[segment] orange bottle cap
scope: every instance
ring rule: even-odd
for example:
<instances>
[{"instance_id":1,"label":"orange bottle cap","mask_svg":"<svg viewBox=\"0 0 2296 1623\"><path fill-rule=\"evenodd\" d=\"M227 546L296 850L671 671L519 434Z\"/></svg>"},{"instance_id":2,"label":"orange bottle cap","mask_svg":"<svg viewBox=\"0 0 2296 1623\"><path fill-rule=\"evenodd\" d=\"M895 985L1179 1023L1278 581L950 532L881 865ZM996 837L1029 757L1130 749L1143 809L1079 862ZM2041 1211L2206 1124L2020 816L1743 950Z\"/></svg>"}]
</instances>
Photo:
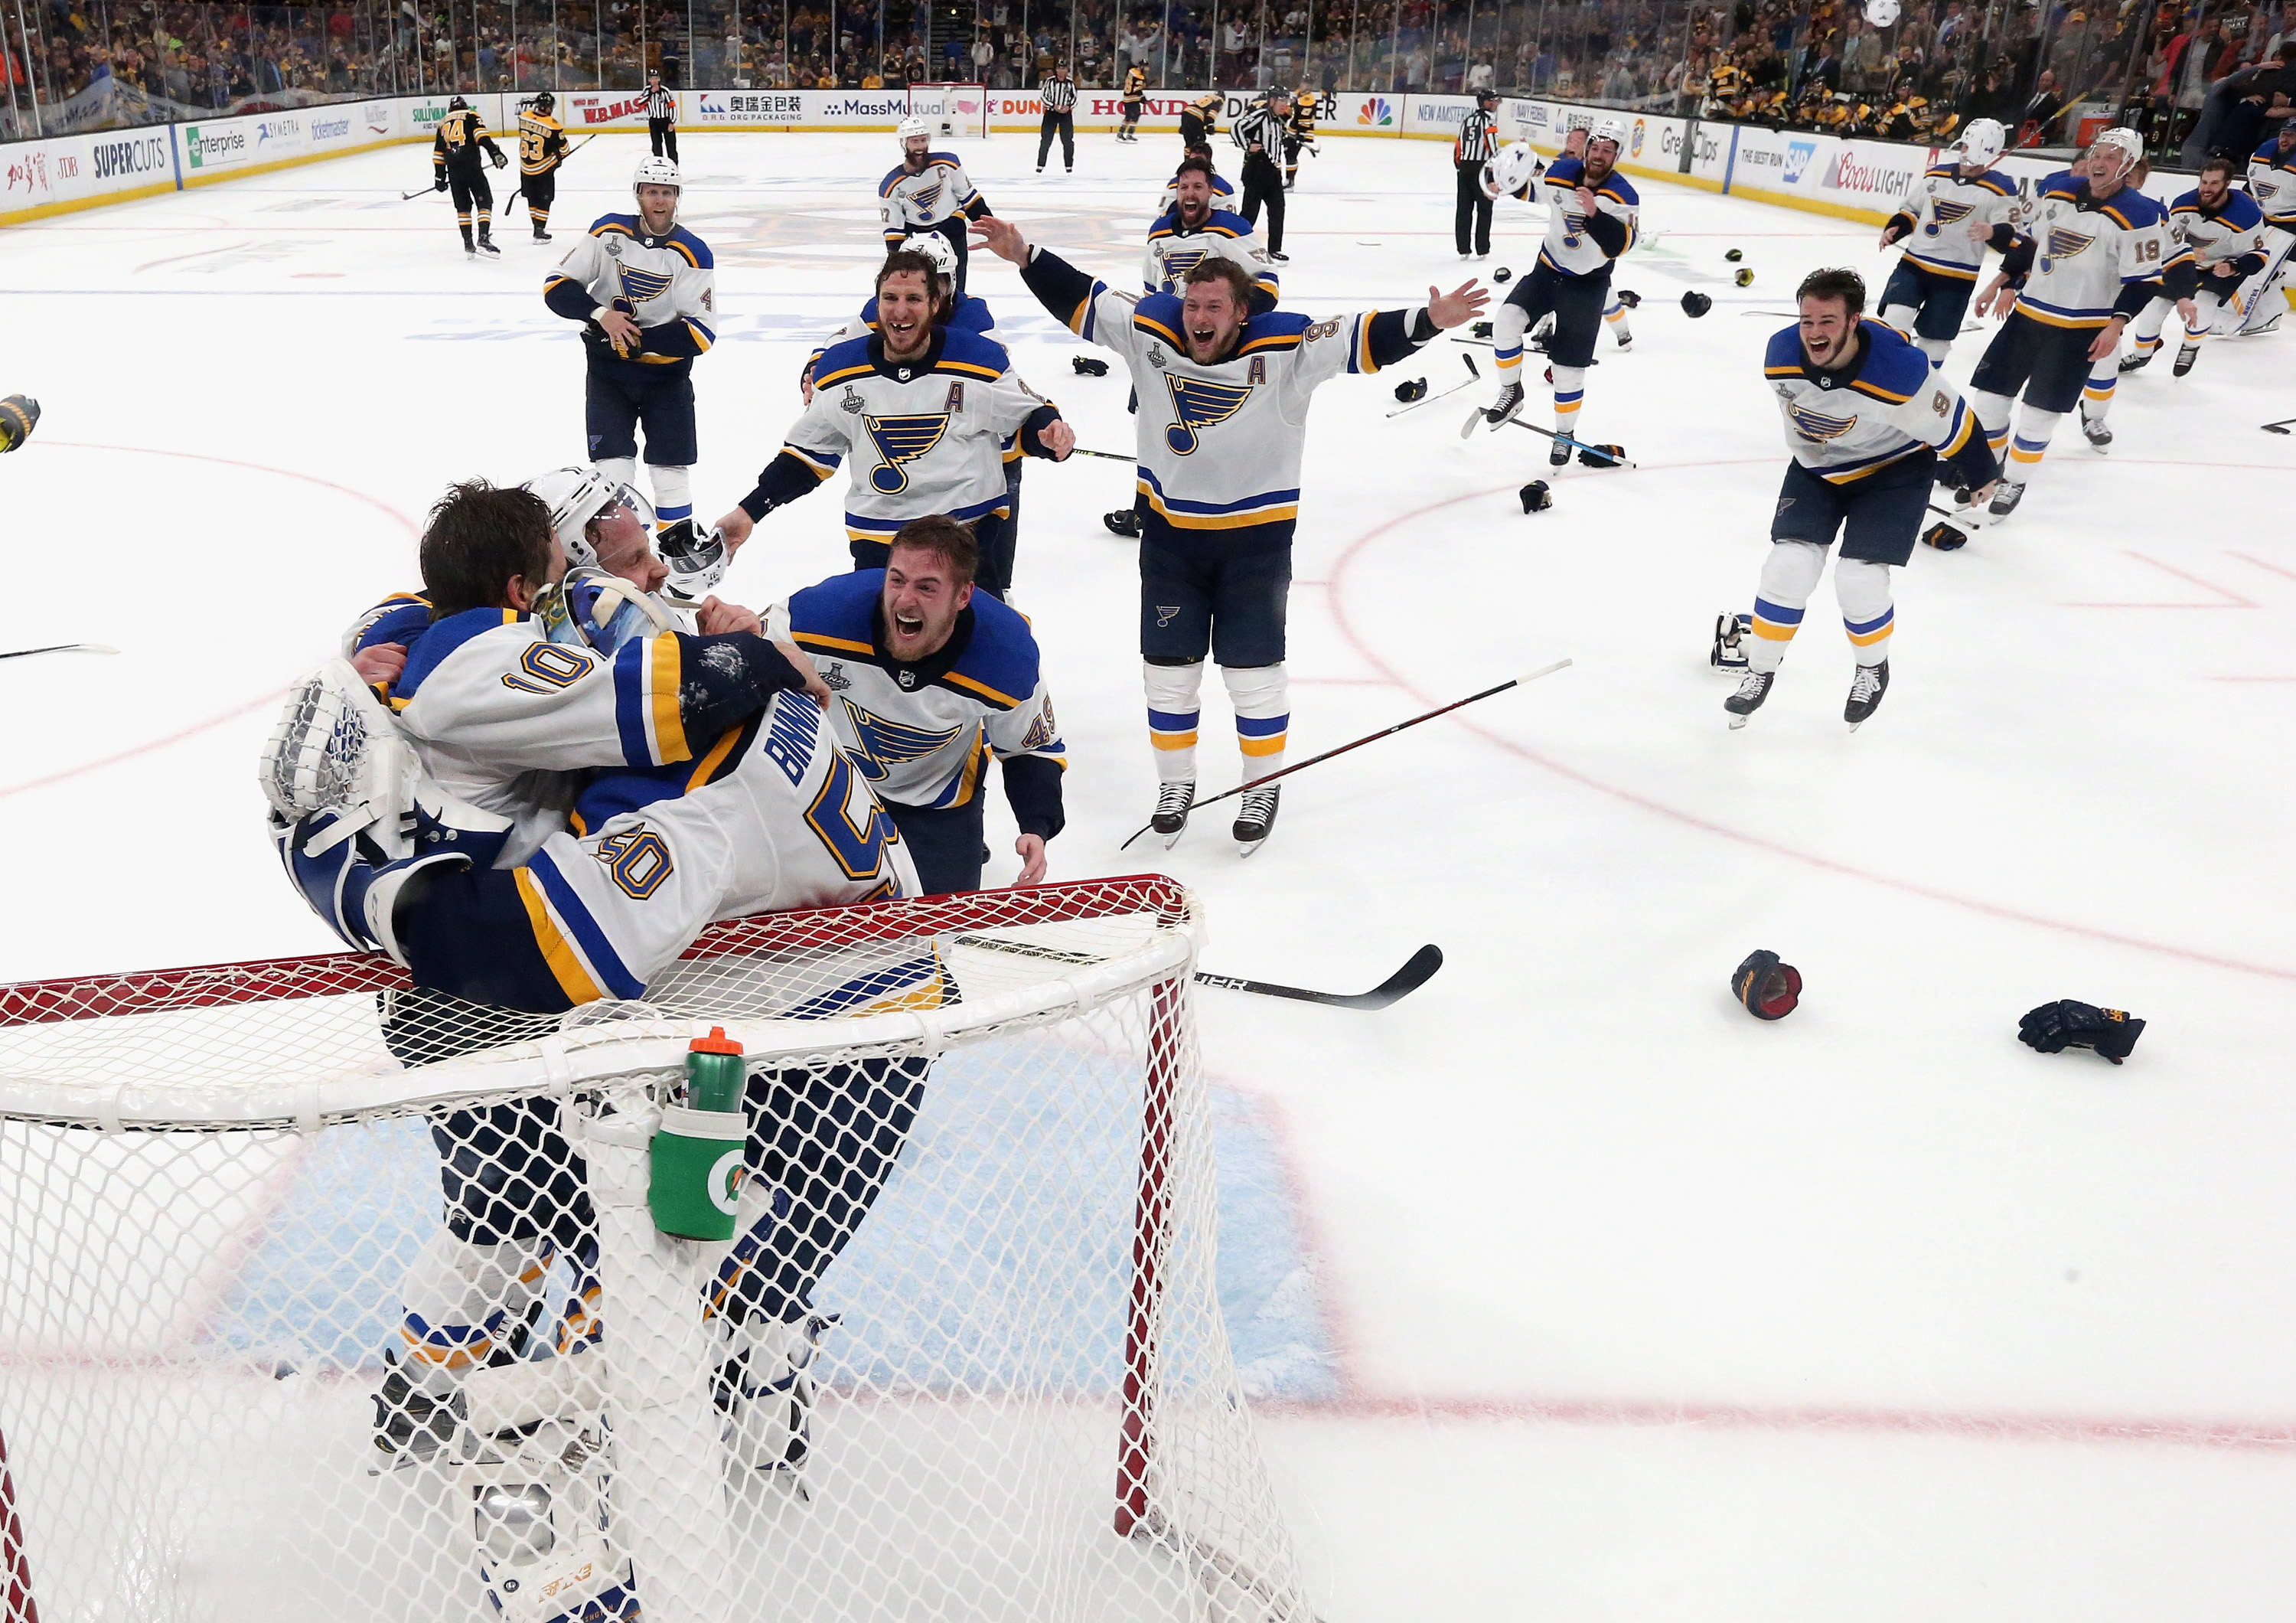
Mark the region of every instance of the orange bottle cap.
<instances>
[{"instance_id":1,"label":"orange bottle cap","mask_svg":"<svg viewBox=\"0 0 2296 1623\"><path fill-rule=\"evenodd\" d=\"M714 1026L708 1036L693 1040L688 1051L736 1055L743 1055L743 1048L738 1041L727 1038L723 1026Z\"/></svg>"}]
</instances>

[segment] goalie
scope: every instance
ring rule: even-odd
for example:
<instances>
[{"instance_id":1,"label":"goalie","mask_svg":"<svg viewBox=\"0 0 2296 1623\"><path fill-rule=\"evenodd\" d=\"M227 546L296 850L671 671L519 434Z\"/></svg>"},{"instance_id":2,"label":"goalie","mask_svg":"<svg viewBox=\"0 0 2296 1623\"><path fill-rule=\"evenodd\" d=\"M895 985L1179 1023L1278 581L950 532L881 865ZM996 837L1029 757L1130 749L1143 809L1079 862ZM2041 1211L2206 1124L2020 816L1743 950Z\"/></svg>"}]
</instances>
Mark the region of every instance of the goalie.
<instances>
[{"instance_id":1,"label":"goalie","mask_svg":"<svg viewBox=\"0 0 2296 1623\"><path fill-rule=\"evenodd\" d=\"M365 618L351 639L368 672L338 663L300 683L265 759L275 840L305 896L352 945L381 947L414 968L420 991L388 1001L384 1040L408 1064L556 1029L547 1014L604 994L676 1001L680 972L662 973L709 918L914 890L905 852L784 657L752 631L688 638L639 586L663 579L631 498L588 469L568 469L526 491L460 486L434 512L424 539L425 594L397 598ZM529 1601L549 1593L618 1619L635 1615L635 1585L600 1533L599 1386L580 1355L600 1337L594 1244L580 1159L561 1132L553 1100L447 1112L436 1125L448 1223L406 1280L401 1348L378 1400L376 1442L395 1463L451 1471L476 1494L481 1576L505 1614L530 1623L565 1614ZM805 1459L812 1288L866 1215L913 1121L924 1075L919 1061L750 1077L748 1167L734 1240L709 1260L709 1310L728 1452L748 1467L794 1471ZM780 1012L803 1018L939 995L938 962L879 953L877 961L824 960L775 987ZM881 835L873 873L857 849L830 853L807 811L837 801L836 836ZM558 796L580 767L605 766L570 795L573 834L531 832L570 816ZM360 678L396 663L379 696ZM444 790L432 767L485 807Z\"/></svg>"}]
</instances>

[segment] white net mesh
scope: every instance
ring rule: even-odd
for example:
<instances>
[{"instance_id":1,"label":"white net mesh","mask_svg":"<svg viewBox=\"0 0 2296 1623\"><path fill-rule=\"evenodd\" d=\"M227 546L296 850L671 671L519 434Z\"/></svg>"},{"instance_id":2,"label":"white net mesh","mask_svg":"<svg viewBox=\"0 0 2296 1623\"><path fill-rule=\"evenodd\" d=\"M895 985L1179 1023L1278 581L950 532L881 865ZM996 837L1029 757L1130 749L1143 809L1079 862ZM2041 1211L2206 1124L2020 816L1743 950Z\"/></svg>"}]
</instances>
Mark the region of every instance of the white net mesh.
<instances>
[{"instance_id":1,"label":"white net mesh","mask_svg":"<svg viewBox=\"0 0 2296 1623\"><path fill-rule=\"evenodd\" d=\"M1267 1485L1215 1298L1213 1149L1188 997L1195 932L1184 891L1148 878L782 915L718 927L641 1004L600 1005L548 1020L413 994L386 960L343 956L0 989L0 1619L420 1618L947 1619L1307 1618L1290 1546ZM732 1245L659 1234L646 1207L649 1135L682 1083L685 1043L717 1024L746 1044L744 1181Z\"/></svg>"}]
</instances>

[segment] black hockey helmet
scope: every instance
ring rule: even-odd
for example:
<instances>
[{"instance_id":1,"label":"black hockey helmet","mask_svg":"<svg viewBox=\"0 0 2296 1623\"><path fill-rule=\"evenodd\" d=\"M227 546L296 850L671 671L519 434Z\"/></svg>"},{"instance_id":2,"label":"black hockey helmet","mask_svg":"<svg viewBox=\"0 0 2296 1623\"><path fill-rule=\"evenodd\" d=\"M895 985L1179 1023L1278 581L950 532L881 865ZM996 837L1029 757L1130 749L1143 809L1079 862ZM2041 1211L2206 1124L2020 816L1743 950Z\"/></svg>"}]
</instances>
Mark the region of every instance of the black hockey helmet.
<instances>
[{"instance_id":1,"label":"black hockey helmet","mask_svg":"<svg viewBox=\"0 0 2296 1623\"><path fill-rule=\"evenodd\" d=\"M535 111L546 116L554 113L554 96L547 90L537 94L533 99L532 107Z\"/></svg>"},{"instance_id":2,"label":"black hockey helmet","mask_svg":"<svg viewBox=\"0 0 2296 1623\"><path fill-rule=\"evenodd\" d=\"M1495 104L1499 101L1499 94L1494 87L1485 87L1475 92L1475 100L1479 105L1488 103Z\"/></svg>"},{"instance_id":3,"label":"black hockey helmet","mask_svg":"<svg viewBox=\"0 0 2296 1623\"><path fill-rule=\"evenodd\" d=\"M458 95L451 98L448 106L448 111L469 111L469 104L463 97Z\"/></svg>"}]
</instances>

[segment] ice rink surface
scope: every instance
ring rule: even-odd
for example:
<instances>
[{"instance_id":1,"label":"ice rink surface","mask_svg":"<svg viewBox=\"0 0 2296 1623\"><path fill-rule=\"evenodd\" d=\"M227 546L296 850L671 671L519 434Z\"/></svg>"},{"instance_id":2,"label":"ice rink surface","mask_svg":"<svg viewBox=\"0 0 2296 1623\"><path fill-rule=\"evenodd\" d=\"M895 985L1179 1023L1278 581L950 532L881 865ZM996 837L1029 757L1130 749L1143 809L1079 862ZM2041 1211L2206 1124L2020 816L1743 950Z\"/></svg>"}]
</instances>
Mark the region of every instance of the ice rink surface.
<instances>
[{"instance_id":1,"label":"ice rink surface","mask_svg":"<svg viewBox=\"0 0 2296 1623\"><path fill-rule=\"evenodd\" d=\"M1515 489L1548 470L1532 435L1457 432L1472 391L1390 421L1395 381L1466 375L1448 341L1395 372L1327 384L1311 425L1292 607L1292 760L1565 655L1572 670L1294 779L1267 848L1240 861L1216 808L1169 854L1116 849L1151 808L1132 553L1098 518L1130 498L1119 464L1029 465L1015 601L1034 618L1072 755L1058 877L1168 866L1206 900L1212 969L1357 991L1432 940L1448 965L1407 1002L1371 1016L1204 993L1209 1058L1284 1140L1337 1396L1265 1407L1263 1427L1320 1608L1331 1620L2284 1619L2296 1582L2296 1122L2292 739L2296 741L2296 442L2256 429L2291 410L2288 334L2210 347L2181 382L2161 362L2122 383L2109 456L2066 424L2012 522L1900 572L1889 698L1857 736L1840 719L1852 663L1824 584L1767 708L1733 734L1705 654L1715 614L1749 607L1784 453L1759 358L1803 271L1835 262L1885 276L1873 229L1642 181L1646 235L1617 279L1644 295L1630 352L1603 340L1579 432L1625 445L1637 470L1562 473L1554 511L1524 516ZM1 387L42 400L38 437L0 465L12 553L0 648L94 638L124 653L0 662L0 827L13 849L0 978L329 950L262 840L253 762L280 690L379 596L415 584L414 533L449 479L517 480L581 456L581 347L538 297L543 272L595 213L624 208L638 139L609 136L571 162L552 249L504 219L500 262L467 263L413 145L53 219L0 234L11 335ZM780 442L808 343L865 297L890 136L688 135L685 220L717 252L720 343L699 363L701 514L729 508ZM1403 302L1535 253L1537 215L1503 207L1493 260L1464 268L1451 251L1449 153L1437 144L1328 138L1292 197L1283 302L1319 314ZM992 205L1042 242L1126 285L1176 142L1084 138L1078 175L1036 177L1023 136L961 149ZM1007 265L978 259L973 280L1024 372L1098 449L1130 450L1123 371L1090 380ZM756 606L845 566L837 492L826 490L763 524L725 591ZM2021 1048L2017 1016L2060 997L2128 1008L2150 1024L2128 1066ZM1731 1001L1729 971L1756 946L1800 967L1802 1009L1765 1026ZM1236 780L1223 694L1206 684L1205 793ZM1964 379L1985 339L1968 333L1949 367ZM1691 286L1717 301L1695 323L1676 303Z\"/></svg>"}]
</instances>

